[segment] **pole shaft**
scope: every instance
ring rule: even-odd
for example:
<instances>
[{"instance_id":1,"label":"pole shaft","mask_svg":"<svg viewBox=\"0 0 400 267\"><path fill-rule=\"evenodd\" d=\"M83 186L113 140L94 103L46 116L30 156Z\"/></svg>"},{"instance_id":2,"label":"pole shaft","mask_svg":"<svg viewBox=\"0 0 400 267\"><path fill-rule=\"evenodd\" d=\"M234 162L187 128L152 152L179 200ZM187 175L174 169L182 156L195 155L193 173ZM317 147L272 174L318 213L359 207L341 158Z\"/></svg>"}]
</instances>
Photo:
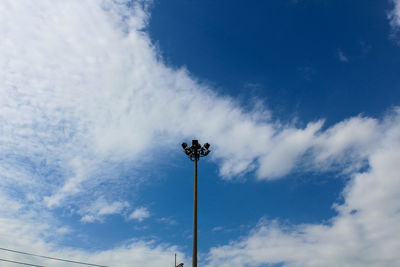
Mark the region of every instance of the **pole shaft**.
<instances>
[{"instance_id":1,"label":"pole shaft","mask_svg":"<svg viewBox=\"0 0 400 267\"><path fill-rule=\"evenodd\" d=\"M197 267L197 163L198 159L196 158L195 157L194 164L194 199L193 218L193 242L192 261L192 267Z\"/></svg>"}]
</instances>

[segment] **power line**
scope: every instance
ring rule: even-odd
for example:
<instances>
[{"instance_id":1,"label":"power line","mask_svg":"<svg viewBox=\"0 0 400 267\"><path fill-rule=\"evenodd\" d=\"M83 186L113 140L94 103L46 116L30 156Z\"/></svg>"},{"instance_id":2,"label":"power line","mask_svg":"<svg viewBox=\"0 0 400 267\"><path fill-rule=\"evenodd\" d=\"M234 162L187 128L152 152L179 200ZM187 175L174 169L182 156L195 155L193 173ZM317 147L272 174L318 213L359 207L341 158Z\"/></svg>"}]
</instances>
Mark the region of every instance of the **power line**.
<instances>
[{"instance_id":1,"label":"power line","mask_svg":"<svg viewBox=\"0 0 400 267\"><path fill-rule=\"evenodd\" d=\"M173 252L154 252L144 251L146 252L140 251L141 254L152 255L158 255L162 256L163 255L167 256L173 255ZM70 244L66 245L62 243L54 243L58 246L67 246L71 248L82 250L85 249L84 247L80 246L75 246ZM15 237L15 236L2 233L0 233L0 237L16 238ZM104 248L100 246L97 246L97 247L92 244L90 244L90 247L99 250L104 250ZM31 239L24 239L20 237L17 237L27 242L31 242ZM0 250L2 249L1 247ZM110 266L105 266L108 267ZM101 264L100 266L102 266Z\"/></svg>"},{"instance_id":2,"label":"power line","mask_svg":"<svg viewBox=\"0 0 400 267\"><path fill-rule=\"evenodd\" d=\"M60 258L52 257L41 255L25 252L9 249L0 247L0 250L17 253L25 255L34 256L52 260L62 261L71 263L85 265L101 267L107 267L109 266L95 264L89 263L84 262L76 261L65 259ZM30 265L33 266L38 266L40 265ZM43 267L43 266L39 266L41 267Z\"/></svg>"},{"instance_id":3,"label":"power line","mask_svg":"<svg viewBox=\"0 0 400 267\"><path fill-rule=\"evenodd\" d=\"M139 253L149 255L163 255L167 256L173 255L173 252L154 252L144 251L146 252L141 251L137 253ZM60 247L65 246L76 249L83 250L85 249L85 247L68 244L67 245L62 243L53 243L55 242L51 243L54 244ZM92 244L90 244L90 248L93 248L100 251L100 250L104 250L104 247L100 246L96 246ZM0 237L15 238L15 236L13 235L6 234L2 233L0 233ZM27 242L31 242L31 239L24 239L20 237L17 237L21 240L23 240ZM2 249L1 247L0 250ZM110 266L105 266L108 267Z\"/></svg>"},{"instance_id":4,"label":"power line","mask_svg":"<svg viewBox=\"0 0 400 267\"><path fill-rule=\"evenodd\" d=\"M17 264L25 265L29 266L40 267L44 267L46 266L32 264L28 263L21 262L15 261L5 259L1 259L0 257L0 261L9 262Z\"/></svg>"}]
</instances>

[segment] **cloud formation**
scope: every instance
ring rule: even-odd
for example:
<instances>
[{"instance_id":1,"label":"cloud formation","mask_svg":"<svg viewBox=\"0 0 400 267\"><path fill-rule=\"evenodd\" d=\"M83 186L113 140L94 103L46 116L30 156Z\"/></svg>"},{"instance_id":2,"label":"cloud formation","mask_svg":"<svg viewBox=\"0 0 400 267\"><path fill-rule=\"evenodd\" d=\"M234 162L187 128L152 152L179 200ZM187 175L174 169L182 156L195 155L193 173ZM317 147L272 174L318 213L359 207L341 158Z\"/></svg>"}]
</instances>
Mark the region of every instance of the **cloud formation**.
<instances>
[{"instance_id":1,"label":"cloud formation","mask_svg":"<svg viewBox=\"0 0 400 267\"><path fill-rule=\"evenodd\" d=\"M349 62L349 60L347 56L345 56L345 55L341 49L338 49L337 52L338 57L341 62L347 62L345 63Z\"/></svg>"},{"instance_id":2,"label":"cloud formation","mask_svg":"<svg viewBox=\"0 0 400 267\"><path fill-rule=\"evenodd\" d=\"M213 159L220 163L220 173L226 180L253 170L259 179L274 179L285 176L300 162L303 155L313 149L316 158L320 157L317 152L328 132L320 132L323 121L311 122L304 129L271 121L265 108L258 106L251 112L245 112L235 100L217 95L209 88L196 82L184 69L173 69L163 64L143 29L149 16L139 4L129 7L123 2L103 1L101 5L91 2L70 1L65 8L60 2L42 1L34 4L12 1L3 3L0 33L4 36L0 46L3 59L1 69L1 88L3 97L1 101L0 119L3 126L1 138L3 167L2 174L25 194L25 184L29 183L36 187L34 197L41 200L49 208L59 207L77 196L83 196L104 182L119 182L118 167L127 162L138 165L141 159L151 156L153 146L151 139L163 138L166 150L175 145L184 138L196 137L202 140L209 140L213 145ZM324 154L335 154L335 148L324 146ZM245 155L237 152L248 151Z\"/></svg>"},{"instance_id":3,"label":"cloud formation","mask_svg":"<svg viewBox=\"0 0 400 267\"><path fill-rule=\"evenodd\" d=\"M343 123L330 130L336 137L332 144L340 151L344 142L357 143L351 139L352 134L341 128L353 123L353 130L366 131L365 140L370 139L368 131L375 131L382 134L375 144L370 143L370 148L361 149L367 154L368 164L368 170L361 172L355 172L343 192L344 203L333 205L339 214L325 224L288 225L281 224L277 221L261 220L248 236L224 246L212 248L208 260L208 266L263 266L267 264L282 263L284 267L311 266L396 266L400 264L400 258L397 252L400 250L400 189L398 185L400 181L400 152L400 111L398 108L394 113L389 115L378 125L372 122L364 129L357 127L360 121ZM336 130L342 134L336 135Z\"/></svg>"},{"instance_id":4,"label":"cloud formation","mask_svg":"<svg viewBox=\"0 0 400 267\"><path fill-rule=\"evenodd\" d=\"M393 10L389 12L389 17L392 27L396 28L400 27L400 1L398 0L391 0L394 6Z\"/></svg>"},{"instance_id":5,"label":"cloud formation","mask_svg":"<svg viewBox=\"0 0 400 267\"><path fill-rule=\"evenodd\" d=\"M127 218L135 220L142 221L147 218L150 217L150 212L146 209L148 208L141 207L136 209L129 215L129 217Z\"/></svg>"},{"instance_id":6,"label":"cloud formation","mask_svg":"<svg viewBox=\"0 0 400 267\"><path fill-rule=\"evenodd\" d=\"M38 244L37 251L61 251L51 241L60 238L72 230L64 227L53 211L58 208L78 214L84 222L102 221L107 215L125 213L129 204L119 195L127 182L121 173L126 164L137 167L153 155L155 138L163 139L164 149L175 147L183 139L196 138L209 141L213 146L212 158L220 167L221 177L228 180L253 171L259 180L280 179L294 170L322 171L334 168L355 175L346 189L346 203L337 207L341 214L332 221L332 225L313 225L292 228L285 232L279 225L262 222L249 237L225 247L214 248L210 254L221 264L228 254L232 265L249 264L244 259L253 244L268 251L270 238L276 236L279 245L298 250L288 258L276 253L275 259L256 251L249 257L255 264L284 261L293 264L308 262L298 244L313 243L310 249L321 254L321 263L334 258L324 257L323 243L331 246L334 255L340 255L340 242L358 242L363 235L348 240L342 232L353 228L365 230L365 244L375 248L392 230L398 216L393 211L397 206L382 210L383 200L397 201L398 193L395 188L397 168L393 162L381 158L397 158L398 112L381 120L360 116L351 118L325 129L323 120L311 122L304 127L272 121L267 108L258 105L251 111L244 111L234 99L220 96L207 86L198 82L184 68L175 69L163 63L145 31L149 15L143 2L115 1L24 1L0 1L0 95L0 198L6 208L1 216L0 233L13 233L14 237L3 242L29 248L29 244ZM168 266L164 257L137 257L131 251L147 251L161 254L171 252L173 246L132 241L116 249L92 254L78 250L67 251L71 257L85 258L105 263L109 259L120 259L120 266L128 266L123 256L130 255L127 259L144 266ZM391 247L379 254L376 262L397 262L390 253L398 245L389 235L388 240ZM132 218L140 220L149 215L147 210L132 212ZM28 240L20 244L7 242L21 236L27 236ZM369 251L355 246L350 249L363 255ZM368 161L370 168L367 173L358 173ZM140 179L134 176L128 183L138 183ZM379 208L383 214L375 214L371 207ZM392 15L394 23L398 23L398 17ZM376 215L382 215L382 220L377 220Z\"/></svg>"},{"instance_id":7,"label":"cloud formation","mask_svg":"<svg viewBox=\"0 0 400 267\"><path fill-rule=\"evenodd\" d=\"M105 200L102 198L100 198L97 200L89 206L83 207L80 209L78 213L82 216L82 220L83 222L87 222L102 221L103 217L107 215L115 214L119 214L127 208L129 207L129 205L127 201L121 202L115 201L111 203L109 203Z\"/></svg>"}]
</instances>

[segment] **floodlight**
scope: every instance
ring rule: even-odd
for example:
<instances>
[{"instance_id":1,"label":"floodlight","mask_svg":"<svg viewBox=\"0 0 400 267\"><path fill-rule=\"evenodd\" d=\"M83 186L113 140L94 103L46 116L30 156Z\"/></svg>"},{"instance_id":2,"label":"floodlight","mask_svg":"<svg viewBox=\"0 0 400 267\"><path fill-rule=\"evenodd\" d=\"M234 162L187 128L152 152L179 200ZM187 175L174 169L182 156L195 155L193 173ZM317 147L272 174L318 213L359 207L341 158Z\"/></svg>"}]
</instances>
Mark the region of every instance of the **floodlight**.
<instances>
[{"instance_id":1,"label":"floodlight","mask_svg":"<svg viewBox=\"0 0 400 267\"><path fill-rule=\"evenodd\" d=\"M199 145L198 140L192 140L192 147L198 147Z\"/></svg>"},{"instance_id":2,"label":"floodlight","mask_svg":"<svg viewBox=\"0 0 400 267\"><path fill-rule=\"evenodd\" d=\"M186 149L187 145L187 143L183 142L182 144L182 148L185 149Z\"/></svg>"},{"instance_id":3,"label":"floodlight","mask_svg":"<svg viewBox=\"0 0 400 267\"><path fill-rule=\"evenodd\" d=\"M210 146L210 144L209 143L205 143L204 146L204 148L208 150Z\"/></svg>"}]
</instances>

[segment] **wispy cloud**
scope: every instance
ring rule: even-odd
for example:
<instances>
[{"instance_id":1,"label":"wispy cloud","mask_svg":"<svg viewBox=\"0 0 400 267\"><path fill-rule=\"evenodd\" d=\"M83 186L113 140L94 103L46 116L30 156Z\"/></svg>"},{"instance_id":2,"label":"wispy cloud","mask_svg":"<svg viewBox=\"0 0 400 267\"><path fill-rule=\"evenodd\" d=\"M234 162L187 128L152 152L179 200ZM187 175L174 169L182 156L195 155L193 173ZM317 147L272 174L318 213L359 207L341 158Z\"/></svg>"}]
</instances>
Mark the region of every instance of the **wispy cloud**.
<instances>
[{"instance_id":1,"label":"wispy cloud","mask_svg":"<svg viewBox=\"0 0 400 267\"><path fill-rule=\"evenodd\" d=\"M392 31L390 36L393 40L398 41L399 34L400 28L400 0L389 0L393 5L393 9L387 12L387 16L389 20Z\"/></svg>"},{"instance_id":2,"label":"wispy cloud","mask_svg":"<svg viewBox=\"0 0 400 267\"><path fill-rule=\"evenodd\" d=\"M367 171L354 173L343 192L344 203L333 205L339 214L325 224L288 225L279 223L279 221L261 220L248 236L243 237L238 241L231 242L227 245L214 248L210 250L207 266L262 266L266 264L283 263L283 266L390 266L396 266L400 264L400 257L394 252L400 250L400 215L398 211L400 207L400 190L398 186L400 168L398 163L400 159L400 109L375 126L369 125L368 129L375 129L377 135L382 134L375 145L363 150L366 154L369 167ZM331 144L338 150L345 151L342 146L343 142L357 143L341 128L341 134L330 140L336 140ZM358 125L353 125L355 130Z\"/></svg>"},{"instance_id":3,"label":"wispy cloud","mask_svg":"<svg viewBox=\"0 0 400 267\"><path fill-rule=\"evenodd\" d=\"M213 232L222 231L224 228L221 226L217 226L212 229Z\"/></svg>"},{"instance_id":4,"label":"wispy cloud","mask_svg":"<svg viewBox=\"0 0 400 267\"><path fill-rule=\"evenodd\" d=\"M341 49L337 49L337 55L340 61L343 62L347 62L345 63L349 62L349 60L347 56L345 56L345 55Z\"/></svg>"},{"instance_id":5,"label":"wispy cloud","mask_svg":"<svg viewBox=\"0 0 400 267\"><path fill-rule=\"evenodd\" d=\"M160 217L162 218L158 218L157 221L170 225L176 225L178 222L174 219L171 217Z\"/></svg>"},{"instance_id":6,"label":"wispy cloud","mask_svg":"<svg viewBox=\"0 0 400 267\"><path fill-rule=\"evenodd\" d=\"M312 81L313 78L316 74L316 69L314 67L310 66L306 66L302 67L299 67L297 70L302 76L305 80L310 81Z\"/></svg>"},{"instance_id":7,"label":"wispy cloud","mask_svg":"<svg viewBox=\"0 0 400 267\"><path fill-rule=\"evenodd\" d=\"M79 213L82 217L82 221L85 222L103 221L104 216L108 215L117 214L121 214L125 209L129 207L129 206L128 202L124 201L124 202L115 201L111 203L108 202L102 198L99 198L89 206L86 207L84 206L80 208Z\"/></svg>"},{"instance_id":8,"label":"wispy cloud","mask_svg":"<svg viewBox=\"0 0 400 267\"><path fill-rule=\"evenodd\" d=\"M396 28L400 26L400 1L398 0L390 0L393 4L393 10L390 11L388 15L389 18L392 26Z\"/></svg>"},{"instance_id":9,"label":"wispy cloud","mask_svg":"<svg viewBox=\"0 0 400 267\"><path fill-rule=\"evenodd\" d=\"M150 217L150 213L147 208L143 207L141 207L136 209L127 217L132 220L138 220L140 222L149 217Z\"/></svg>"}]
</instances>

